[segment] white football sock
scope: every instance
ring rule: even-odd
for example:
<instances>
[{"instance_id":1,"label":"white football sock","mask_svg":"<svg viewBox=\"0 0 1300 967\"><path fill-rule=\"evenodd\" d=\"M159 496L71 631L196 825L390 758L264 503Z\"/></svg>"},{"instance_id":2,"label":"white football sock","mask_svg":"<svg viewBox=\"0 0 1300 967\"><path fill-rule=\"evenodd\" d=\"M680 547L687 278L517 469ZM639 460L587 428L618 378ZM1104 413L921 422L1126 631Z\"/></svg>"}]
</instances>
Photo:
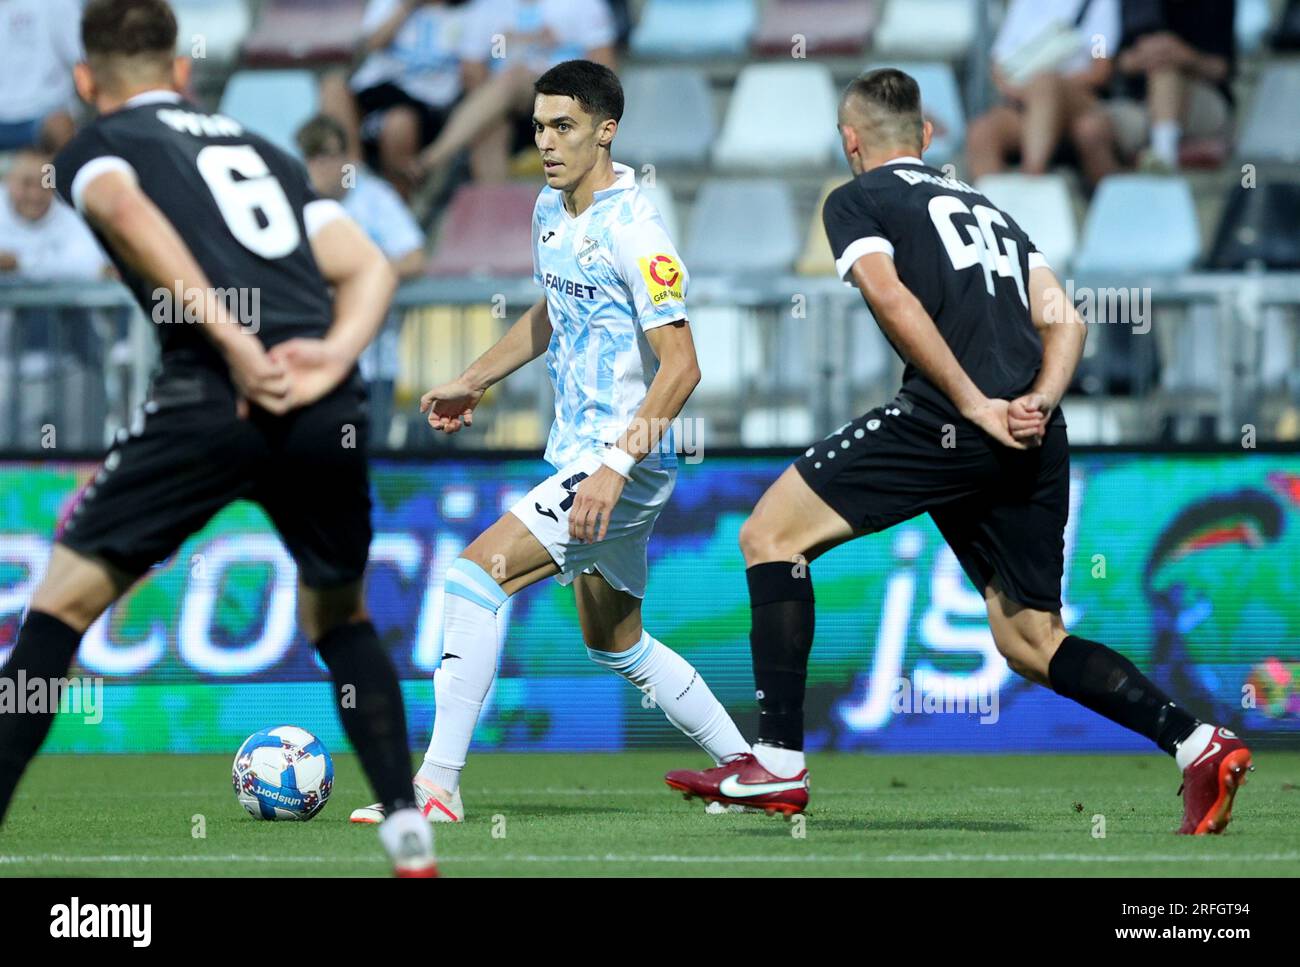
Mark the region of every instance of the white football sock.
<instances>
[{"instance_id":1,"label":"white football sock","mask_svg":"<svg viewBox=\"0 0 1300 967\"><path fill-rule=\"evenodd\" d=\"M794 778L806 769L804 752L756 743L753 748L753 753L763 767L776 776L784 778Z\"/></svg>"},{"instance_id":2,"label":"white football sock","mask_svg":"<svg viewBox=\"0 0 1300 967\"><path fill-rule=\"evenodd\" d=\"M1184 770L1194 762L1208 747L1215 734L1215 725L1201 723L1189 735L1175 746L1175 762L1180 771Z\"/></svg>"},{"instance_id":3,"label":"white football sock","mask_svg":"<svg viewBox=\"0 0 1300 967\"><path fill-rule=\"evenodd\" d=\"M1179 145L1181 137L1181 125L1175 121L1161 121L1153 124L1151 130L1151 151L1154 156L1174 168L1178 167Z\"/></svg>"},{"instance_id":4,"label":"white football sock","mask_svg":"<svg viewBox=\"0 0 1300 967\"><path fill-rule=\"evenodd\" d=\"M643 631L640 642L625 652L610 652L588 649L588 655L594 662L612 670L648 694L673 725L700 745L718 763L728 756L750 752L750 748L727 712L692 665L679 655Z\"/></svg>"},{"instance_id":5,"label":"white football sock","mask_svg":"<svg viewBox=\"0 0 1300 967\"><path fill-rule=\"evenodd\" d=\"M509 597L482 568L460 557L449 567L446 575L442 661L434 675L435 721L431 739L418 775L449 792L456 792L478 717L496 674L500 645L497 615Z\"/></svg>"}]
</instances>

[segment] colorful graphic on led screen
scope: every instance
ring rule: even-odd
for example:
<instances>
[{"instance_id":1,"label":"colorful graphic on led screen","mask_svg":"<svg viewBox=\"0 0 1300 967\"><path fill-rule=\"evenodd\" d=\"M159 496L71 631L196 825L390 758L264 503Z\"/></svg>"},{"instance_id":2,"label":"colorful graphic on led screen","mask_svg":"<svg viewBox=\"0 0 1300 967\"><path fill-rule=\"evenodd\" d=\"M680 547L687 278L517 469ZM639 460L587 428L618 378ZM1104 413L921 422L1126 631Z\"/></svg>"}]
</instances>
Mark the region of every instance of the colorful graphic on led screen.
<instances>
[{"instance_id":1,"label":"colorful graphic on led screen","mask_svg":"<svg viewBox=\"0 0 1300 967\"><path fill-rule=\"evenodd\" d=\"M1194 712L1249 733L1300 734L1300 457L1252 453L1248 456L1076 455L1064 598L1070 630L1122 650ZM995 650L983 619L985 606L926 517L833 551L812 565L819 611L807 701L809 747L854 750L1141 750L1145 742L1011 673ZM47 747L59 751L229 751L255 729L290 720L319 734L333 749L347 746L332 713L322 667L295 628L295 568L257 507L232 505L139 586L88 633L73 674L104 677L103 720L96 724L62 715ZM442 574L461 549L547 471L541 462L440 461L375 463L375 532L368 595L373 617L405 680L413 748L423 748L433 716L431 677L441 651ZM748 601L736 534L757 497L786 465L780 458L709 457L698 465L683 464L675 494L653 537L645 627L691 660L748 731L753 718ZM479 749L614 750L685 742L638 691L587 661L570 592L549 580L510 601L502 671L474 740ZM0 654L7 650L47 554L52 527L91 465L0 463L4 511L0 545Z\"/></svg>"}]
</instances>

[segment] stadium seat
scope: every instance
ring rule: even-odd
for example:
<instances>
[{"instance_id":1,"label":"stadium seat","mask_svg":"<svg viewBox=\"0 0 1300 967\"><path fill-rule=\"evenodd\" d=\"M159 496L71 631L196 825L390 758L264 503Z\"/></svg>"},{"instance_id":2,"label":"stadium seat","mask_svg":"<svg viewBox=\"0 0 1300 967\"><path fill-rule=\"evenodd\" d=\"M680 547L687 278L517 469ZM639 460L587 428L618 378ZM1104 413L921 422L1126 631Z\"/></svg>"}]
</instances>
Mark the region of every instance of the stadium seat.
<instances>
[{"instance_id":1,"label":"stadium seat","mask_svg":"<svg viewBox=\"0 0 1300 967\"><path fill-rule=\"evenodd\" d=\"M1263 178L1252 188L1236 185L1229 193L1208 262L1209 269L1239 271L1255 266L1277 270L1300 270L1300 235L1296 232L1300 223L1300 181Z\"/></svg>"},{"instance_id":2,"label":"stadium seat","mask_svg":"<svg viewBox=\"0 0 1300 967\"><path fill-rule=\"evenodd\" d=\"M773 169L804 167L822 168L830 163L839 145L836 127L837 94L830 70L825 64L802 63L750 65L742 69L737 79L721 132L713 151L713 164L726 168Z\"/></svg>"},{"instance_id":3,"label":"stadium seat","mask_svg":"<svg viewBox=\"0 0 1300 967\"><path fill-rule=\"evenodd\" d=\"M332 62L345 63L353 57L361 38L361 28L364 0L268 0L262 7L261 15L244 48L243 60L247 64L257 66L286 66Z\"/></svg>"},{"instance_id":4,"label":"stadium seat","mask_svg":"<svg viewBox=\"0 0 1300 967\"><path fill-rule=\"evenodd\" d=\"M1239 55L1253 54L1259 50L1272 24L1272 12L1269 0L1237 0L1235 15L1235 31Z\"/></svg>"},{"instance_id":5,"label":"stadium seat","mask_svg":"<svg viewBox=\"0 0 1300 967\"><path fill-rule=\"evenodd\" d=\"M835 260L823 225L822 212L827 198L831 191L846 182L846 176L840 175L827 180L822 187L808 227L802 252L796 264L796 270L799 274L812 276L835 275Z\"/></svg>"},{"instance_id":6,"label":"stadium seat","mask_svg":"<svg viewBox=\"0 0 1300 967\"><path fill-rule=\"evenodd\" d=\"M764 9L752 46L755 53L790 57L797 37L802 37L803 53L807 56L858 55L863 52L878 18L878 6L875 0L770 0Z\"/></svg>"},{"instance_id":7,"label":"stadium seat","mask_svg":"<svg viewBox=\"0 0 1300 967\"><path fill-rule=\"evenodd\" d=\"M622 76L625 98L625 110L618 134L616 151L620 159L638 168L644 163L696 166L706 164L716 129L712 95L707 78L701 70L689 67L656 67L652 68L629 68Z\"/></svg>"},{"instance_id":8,"label":"stadium seat","mask_svg":"<svg viewBox=\"0 0 1300 967\"><path fill-rule=\"evenodd\" d=\"M789 271L799 251L799 236L788 186L778 179L713 179L703 184L696 198L689 223L686 263L691 272L727 274L764 273L769 275Z\"/></svg>"},{"instance_id":9,"label":"stadium seat","mask_svg":"<svg viewBox=\"0 0 1300 967\"><path fill-rule=\"evenodd\" d=\"M674 59L700 59L719 56L741 56L745 51L756 22L755 0L647 0L631 36L631 50L635 55L651 60Z\"/></svg>"},{"instance_id":10,"label":"stadium seat","mask_svg":"<svg viewBox=\"0 0 1300 967\"><path fill-rule=\"evenodd\" d=\"M1137 174L1109 176L1100 183L1086 217L1082 241L1073 266L1076 273L1176 273L1189 270L1199 257L1201 244L1194 200L1188 182L1182 178Z\"/></svg>"},{"instance_id":11,"label":"stadium seat","mask_svg":"<svg viewBox=\"0 0 1300 967\"><path fill-rule=\"evenodd\" d=\"M956 76L951 65L941 62L916 61L912 62L881 62L869 64L869 69L892 67L905 71L916 79L921 91L923 109L926 117L934 126L932 143L924 158L929 164L939 167L946 163L957 161L963 149L966 127L966 119Z\"/></svg>"},{"instance_id":12,"label":"stadium seat","mask_svg":"<svg viewBox=\"0 0 1300 967\"><path fill-rule=\"evenodd\" d=\"M1239 159L1250 163L1273 162L1295 163L1300 160L1300 127L1295 122L1296 105L1300 102L1300 62L1275 62L1265 67L1252 96L1250 110L1237 151Z\"/></svg>"},{"instance_id":13,"label":"stadium seat","mask_svg":"<svg viewBox=\"0 0 1300 967\"><path fill-rule=\"evenodd\" d=\"M1010 214L1025 232L1059 275L1068 270L1078 243L1074 205L1068 183L1063 176L1053 174L1036 176L1009 173L986 176L977 182L976 187L998 207Z\"/></svg>"},{"instance_id":14,"label":"stadium seat","mask_svg":"<svg viewBox=\"0 0 1300 967\"><path fill-rule=\"evenodd\" d=\"M883 56L921 56L943 60L954 60L965 56L974 39L976 23L975 0L887 0L879 23L873 35L873 50Z\"/></svg>"},{"instance_id":15,"label":"stadium seat","mask_svg":"<svg viewBox=\"0 0 1300 967\"><path fill-rule=\"evenodd\" d=\"M639 179L641 192L652 202L658 210L663 221L669 237L676 243L680 243L680 221L676 203L671 190L661 178L657 178L653 185L648 184L643 176Z\"/></svg>"},{"instance_id":16,"label":"stadium seat","mask_svg":"<svg viewBox=\"0 0 1300 967\"><path fill-rule=\"evenodd\" d=\"M201 43L202 57L210 61L228 63L235 60L251 26L251 19L248 4L240 0L174 0L173 6L178 22L178 54L198 58Z\"/></svg>"},{"instance_id":17,"label":"stadium seat","mask_svg":"<svg viewBox=\"0 0 1300 967\"><path fill-rule=\"evenodd\" d=\"M270 71L242 70L236 72L227 83L220 102L219 112L233 118L296 157L300 154L293 137L299 127L316 113L318 100L317 84L311 72L303 70Z\"/></svg>"},{"instance_id":18,"label":"stadium seat","mask_svg":"<svg viewBox=\"0 0 1300 967\"><path fill-rule=\"evenodd\" d=\"M469 184L462 187L451 200L444 218L438 242L428 266L429 273L434 275L531 276L533 269L531 238L531 218L537 194L536 185L517 183L499 184Z\"/></svg>"},{"instance_id":19,"label":"stadium seat","mask_svg":"<svg viewBox=\"0 0 1300 967\"><path fill-rule=\"evenodd\" d=\"M760 368L758 343L754 338L753 316L748 310L735 306L697 305L690 309L690 323L701 373L701 381L694 395L700 400L723 398L733 404L742 393L744 385Z\"/></svg>"}]
</instances>

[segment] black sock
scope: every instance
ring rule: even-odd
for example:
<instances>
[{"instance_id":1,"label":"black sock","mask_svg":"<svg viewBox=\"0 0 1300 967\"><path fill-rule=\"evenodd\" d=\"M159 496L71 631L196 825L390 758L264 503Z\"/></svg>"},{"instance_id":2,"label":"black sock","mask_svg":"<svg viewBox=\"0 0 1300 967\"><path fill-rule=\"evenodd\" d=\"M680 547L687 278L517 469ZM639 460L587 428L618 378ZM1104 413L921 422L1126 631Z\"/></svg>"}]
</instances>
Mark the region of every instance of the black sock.
<instances>
[{"instance_id":1,"label":"black sock","mask_svg":"<svg viewBox=\"0 0 1300 967\"><path fill-rule=\"evenodd\" d=\"M369 621L345 623L324 635L316 646L333 679L338 710L343 727L358 755L377 797L388 814L414 805L411 763L403 701L396 671L373 626Z\"/></svg>"},{"instance_id":2,"label":"black sock","mask_svg":"<svg viewBox=\"0 0 1300 967\"><path fill-rule=\"evenodd\" d=\"M808 661L813 639L815 611L811 574L806 564L777 562L754 565L746 571L752 610L751 647L757 700L760 708L759 743L794 750L803 749L803 705Z\"/></svg>"},{"instance_id":3,"label":"black sock","mask_svg":"<svg viewBox=\"0 0 1300 967\"><path fill-rule=\"evenodd\" d=\"M1066 637L1049 664L1048 674L1051 685L1056 692L1153 741L1168 754L1173 755L1177 744L1189 735L1199 723L1193 716L1177 705L1126 658L1102 644L1072 635Z\"/></svg>"},{"instance_id":4,"label":"black sock","mask_svg":"<svg viewBox=\"0 0 1300 967\"><path fill-rule=\"evenodd\" d=\"M66 676L83 635L54 616L38 611L30 611L20 630L17 641L0 674L14 690L15 709L0 714L0 820L2 820L21 775L42 744L53 722L55 709L39 712L26 711L22 706L25 696L17 691L17 679L21 671L27 681L60 679Z\"/></svg>"}]
</instances>

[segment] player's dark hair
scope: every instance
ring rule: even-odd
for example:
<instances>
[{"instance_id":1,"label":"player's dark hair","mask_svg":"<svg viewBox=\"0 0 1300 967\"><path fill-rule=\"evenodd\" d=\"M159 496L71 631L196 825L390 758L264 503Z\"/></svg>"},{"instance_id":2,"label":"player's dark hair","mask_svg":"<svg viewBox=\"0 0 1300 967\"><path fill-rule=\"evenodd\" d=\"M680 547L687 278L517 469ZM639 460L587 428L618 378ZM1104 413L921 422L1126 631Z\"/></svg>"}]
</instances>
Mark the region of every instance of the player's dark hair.
<instances>
[{"instance_id":1,"label":"player's dark hair","mask_svg":"<svg viewBox=\"0 0 1300 967\"><path fill-rule=\"evenodd\" d=\"M924 119L919 85L915 79L904 71L893 68L882 68L863 73L848 84L841 99L839 113L840 123L855 127L862 125L873 129L878 140L914 145L919 149L922 143Z\"/></svg>"},{"instance_id":2,"label":"player's dark hair","mask_svg":"<svg viewBox=\"0 0 1300 967\"><path fill-rule=\"evenodd\" d=\"M335 118L321 113L307 121L296 133L296 142L304 157L309 160L320 156L340 153L346 150L347 136L343 127Z\"/></svg>"},{"instance_id":3,"label":"player's dark hair","mask_svg":"<svg viewBox=\"0 0 1300 967\"><path fill-rule=\"evenodd\" d=\"M620 122L624 109L624 96L622 86L616 74L609 67L587 60L570 60L556 65L541 75L534 84L535 94L571 97L599 122L609 118Z\"/></svg>"},{"instance_id":4,"label":"player's dark hair","mask_svg":"<svg viewBox=\"0 0 1300 967\"><path fill-rule=\"evenodd\" d=\"M169 59L175 50L178 28L175 16L166 0L89 0L83 12L81 24L82 43L88 58L117 56L166 55Z\"/></svg>"}]
</instances>

